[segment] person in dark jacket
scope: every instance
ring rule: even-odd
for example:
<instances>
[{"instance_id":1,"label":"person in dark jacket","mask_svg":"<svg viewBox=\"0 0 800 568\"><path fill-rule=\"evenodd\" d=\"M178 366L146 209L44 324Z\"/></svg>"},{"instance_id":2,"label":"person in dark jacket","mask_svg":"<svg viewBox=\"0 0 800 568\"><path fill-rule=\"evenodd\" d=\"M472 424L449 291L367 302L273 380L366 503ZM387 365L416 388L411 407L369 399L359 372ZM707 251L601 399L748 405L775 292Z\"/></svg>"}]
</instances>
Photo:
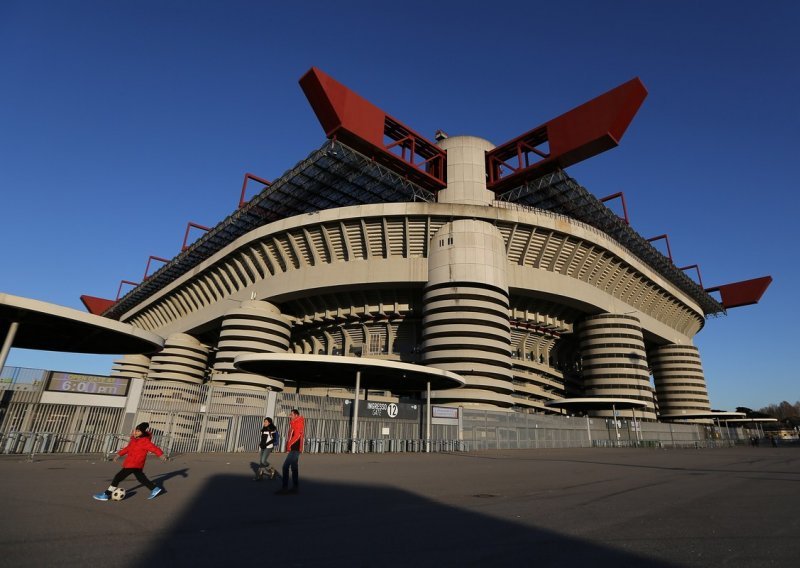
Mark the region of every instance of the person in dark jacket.
<instances>
[{"instance_id":1,"label":"person in dark jacket","mask_svg":"<svg viewBox=\"0 0 800 568\"><path fill-rule=\"evenodd\" d=\"M290 420L286 446L288 453L283 465L282 488L275 493L282 494L297 493L299 490L299 457L303 449L304 435L304 419L300 414L299 410L293 409L290 413ZM293 486L290 490L288 486L290 468Z\"/></svg>"},{"instance_id":2,"label":"person in dark jacket","mask_svg":"<svg viewBox=\"0 0 800 568\"><path fill-rule=\"evenodd\" d=\"M113 478L109 487L103 492L93 495L95 500L106 501L110 499L111 494L121 481L133 474L140 483L148 488L151 492L148 498L153 500L163 489L154 483L144 474L143 470L148 453L153 453L165 462L166 457L161 449L152 443L148 422L137 425L127 446L119 450L114 458L115 463L120 456L126 456L122 468Z\"/></svg>"},{"instance_id":3,"label":"person in dark jacket","mask_svg":"<svg viewBox=\"0 0 800 568\"><path fill-rule=\"evenodd\" d=\"M261 437L259 445L260 449L259 466L255 480L261 480L265 475L269 475L270 479L274 478L277 472L269 463L268 459L274 448L276 428L271 417L266 417L263 422L261 433Z\"/></svg>"}]
</instances>

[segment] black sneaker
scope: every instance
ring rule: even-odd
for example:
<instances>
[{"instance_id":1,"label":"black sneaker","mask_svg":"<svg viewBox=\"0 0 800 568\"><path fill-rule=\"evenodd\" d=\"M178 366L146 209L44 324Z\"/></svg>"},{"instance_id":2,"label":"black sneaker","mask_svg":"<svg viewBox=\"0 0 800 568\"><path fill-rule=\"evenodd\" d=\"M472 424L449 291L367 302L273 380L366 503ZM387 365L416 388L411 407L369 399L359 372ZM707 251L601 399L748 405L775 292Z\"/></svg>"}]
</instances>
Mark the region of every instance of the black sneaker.
<instances>
[{"instance_id":1,"label":"black sneaker","mask_svg":"<svg viewBox=\"0 0 800 568\"><path fill-rule=\"evenodd\" d=\"M276 495L286 495L290 493L290 490L286 488L282 488L275 492Z\"/></svg>"}]
</instances>

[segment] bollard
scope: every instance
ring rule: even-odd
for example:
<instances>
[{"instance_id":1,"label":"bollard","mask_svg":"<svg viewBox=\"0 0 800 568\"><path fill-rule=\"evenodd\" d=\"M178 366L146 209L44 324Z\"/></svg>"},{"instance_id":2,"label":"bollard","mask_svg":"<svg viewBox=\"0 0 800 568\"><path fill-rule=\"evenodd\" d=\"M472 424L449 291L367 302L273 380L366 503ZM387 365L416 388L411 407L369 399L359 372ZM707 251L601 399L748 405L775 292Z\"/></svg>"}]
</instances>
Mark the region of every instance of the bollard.
<instances>
[{"instance_id":1,"label":"bollard","mask_svg":"<svg viewBox=\"0 0 800 568\"><path fill-rule=\"evenodd\" d=\"M6 441L4 453L9 454L13 454L17 453L17 448L20 441L21 436L21 432L9 432Z\"/></svg>"},{"instance_id":2,"label":"bollard","mask_svg":"<svg viewBox=\"0 0 800 568\"><path fill-rule=\"evenodd\" d=\"M31 454L33 451L34 445L36 441L36 435L32 433L25 433L24 442L22 452L24 454Z\"/></svg>"},{"instance_id":3,"label":"bollard","mask_svg":"<svg viewBox=\"0 0 800 568\"><path fill-rule=\"evenodd\" d=\"M44 433L42 443L40 449L40 453L50 453L55 451L55 447L57 439L56 435L53 433Z\"/></svg>"}]
</instances>

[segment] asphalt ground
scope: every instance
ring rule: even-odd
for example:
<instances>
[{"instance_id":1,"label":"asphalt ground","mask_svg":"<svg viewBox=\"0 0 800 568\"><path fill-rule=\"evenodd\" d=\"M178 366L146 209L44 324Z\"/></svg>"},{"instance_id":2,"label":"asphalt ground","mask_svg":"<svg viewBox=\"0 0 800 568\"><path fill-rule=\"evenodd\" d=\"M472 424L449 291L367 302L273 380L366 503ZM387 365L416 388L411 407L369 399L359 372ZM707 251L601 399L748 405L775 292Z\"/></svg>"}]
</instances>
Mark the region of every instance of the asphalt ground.
<instances>
[{"instance_id":1,"label":"asphalt ground","mask_svg":"<svg viewBox=\"0 0 800 568\"><path fill-rule=\"evenodd\" d=\"M606 449L514 450L451 454L303 454L300 461L301 488L297 495L276 495L280 480L253 481L254 454L186 454L163 463L151 456L144 471L166 490L155 499L132 476L122 483L129 496L122 502L98 502L90 496L104 489L121 464L85 457L41 456L32 461L16 455L0 458L0 566L206 567L215 566L495 566L502 562L522 566L669 566L736 567L797 566L800 555L800 447L707 449L701 450ZM273 454L271 462L280 466L286 454Z\"/></svg>"}]
</instances>

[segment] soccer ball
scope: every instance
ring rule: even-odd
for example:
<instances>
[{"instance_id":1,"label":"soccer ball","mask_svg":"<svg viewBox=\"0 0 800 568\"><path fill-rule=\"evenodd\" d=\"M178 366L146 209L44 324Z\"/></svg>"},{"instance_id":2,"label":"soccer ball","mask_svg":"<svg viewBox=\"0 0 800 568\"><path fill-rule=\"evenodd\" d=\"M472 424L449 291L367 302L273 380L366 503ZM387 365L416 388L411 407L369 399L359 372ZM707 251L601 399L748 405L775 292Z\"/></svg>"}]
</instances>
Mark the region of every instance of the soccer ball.
<instances>
[{"instance_id":1,"label":"soccer ball","mask_svg":"<svg viewBox=\"0 0 800 568\"><path fill-rule=\"evenodd\" d=\"M120 501L124 499L126 495L126 491L125 489L121 487L116 487L111 493L111 500L118 501Z\"/></svg>"}]
</instances>

